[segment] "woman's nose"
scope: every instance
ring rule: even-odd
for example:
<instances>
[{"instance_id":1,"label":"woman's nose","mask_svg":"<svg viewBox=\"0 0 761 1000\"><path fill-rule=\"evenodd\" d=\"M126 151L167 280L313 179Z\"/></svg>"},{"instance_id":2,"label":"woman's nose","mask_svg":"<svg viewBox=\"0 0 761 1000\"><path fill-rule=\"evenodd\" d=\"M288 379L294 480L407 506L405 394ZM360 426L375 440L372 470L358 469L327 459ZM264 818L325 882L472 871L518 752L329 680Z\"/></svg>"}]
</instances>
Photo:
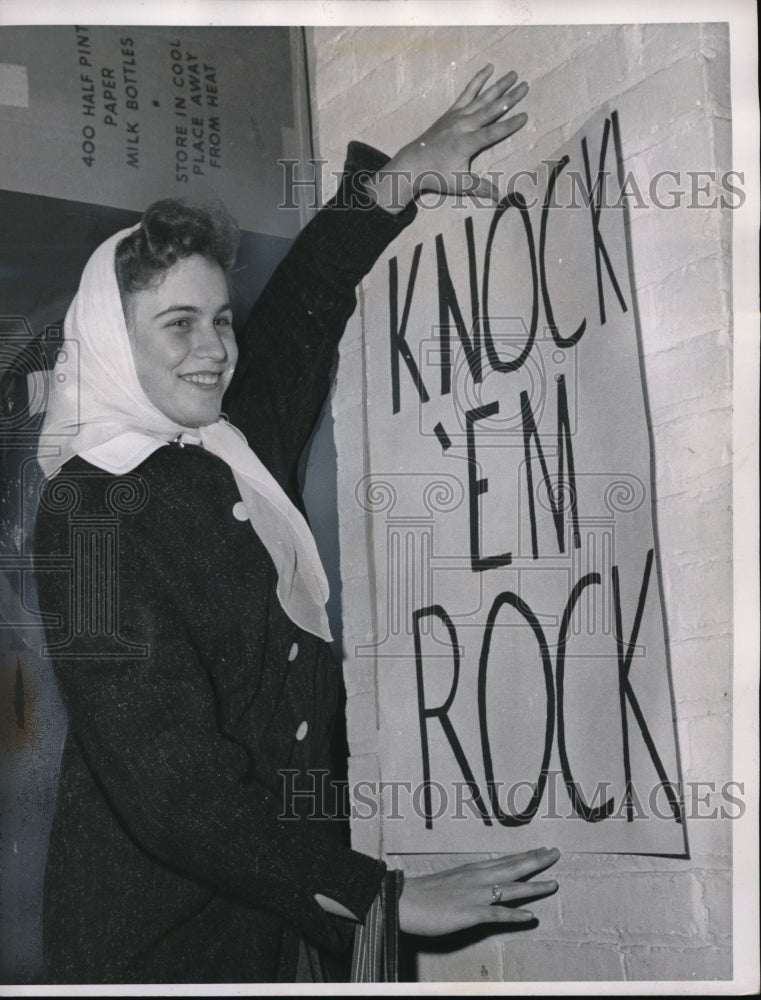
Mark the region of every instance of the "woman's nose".
<instances>
[{"instance_id":1,"label":"woman's nose","mask_svg":"<svg viewBox=\"0 0 761 1000\"><path fill-rule=\"evenodd\" d=\"M217 361L223 361L227 360L228 352L221 335L214 324L207 325L203 325L199 333L199 339L194 352L197 356Z\"/></svg>"}]
</instances>

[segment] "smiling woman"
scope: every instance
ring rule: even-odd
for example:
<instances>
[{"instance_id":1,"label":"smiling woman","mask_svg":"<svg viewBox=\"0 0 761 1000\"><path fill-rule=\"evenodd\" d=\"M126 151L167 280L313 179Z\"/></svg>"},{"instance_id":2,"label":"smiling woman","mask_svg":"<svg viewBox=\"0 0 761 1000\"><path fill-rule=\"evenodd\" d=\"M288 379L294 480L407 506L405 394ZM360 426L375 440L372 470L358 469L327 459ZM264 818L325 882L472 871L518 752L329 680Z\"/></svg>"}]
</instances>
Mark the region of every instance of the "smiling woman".
<instances>
[{"instance_id":1,"label":"smiling woman","mask_svg":"<svg viewBox=\"0 0 761 1000\"><path fill-rule=\"evenodd\" d=\"M355 287L391 240L415 218L413 178L434 172L446 189L456 190L475 151L520 129L526 116L500 117L526 93L511 72L481 93L492 67L484 68L442 118L390 160L368 147L352 143L339 192L304 230L254 306L235 343L226 274L235 256L236 227L225 214L170 200L150 207L139 225L105 240L89 260L65 322L38 458L47 477L34 534L39 603L47 617L49 649L70 720L44 886L46 982L249 982L293 980L306 945L339 952L379 897L398 901L399 925L414 934L444 934L482 923L527 923L533 914L516 906L556 891L556 883L525 881L557 861L557 851L540 850L408 879L399 900L399 873L343 844L337 825L315 822L336 810L323 781L331 766L331 729L339 697L339 677L330 657L326 578L294 484L298 460L328 390L333 351L356 304ZM312 792L284 802L282 777L288 774ZM390 204L381 190L391 174L408 206Z\"/></svg>"},{"instance_id":2,"label":"smiling woman","mask_svg":"<svg viewBox=\"0 0 761 1000\"><path fill-rule=\"evenodd\" d=\"M186 427L200 427L218 420L223 397L232 377L238 354L232 323L232 311L225 271L233 264L238 243L237 223L219 206L200 207L173 199L154 204L145 214L142 225L118 244L115 255L115 270L138 379L148 399L167 416Z\"/></svg>"}]
</instances>

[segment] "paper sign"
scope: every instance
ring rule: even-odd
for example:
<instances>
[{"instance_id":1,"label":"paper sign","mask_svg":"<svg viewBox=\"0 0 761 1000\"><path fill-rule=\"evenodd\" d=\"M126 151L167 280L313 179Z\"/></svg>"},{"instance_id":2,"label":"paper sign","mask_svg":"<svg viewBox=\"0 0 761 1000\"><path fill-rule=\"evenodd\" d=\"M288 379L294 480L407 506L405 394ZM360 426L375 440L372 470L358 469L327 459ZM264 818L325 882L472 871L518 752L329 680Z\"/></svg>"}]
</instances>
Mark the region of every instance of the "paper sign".
<instances>
[{"instance_id":1,"label":"paper sign","mask_svg":"<svg viewBox=\"0 0 761 1000\"><path fill-rule=\"evenodd\" d=\"M349 652L349 663L374 659L379 709L383 848L387 853L509 851L550 844L569 850L681 854L686 850L675 725L653 514L651 451L627 236L622 144L617 114L606 111L597 116L549 161L522 176L497 206L461 201L419 210L418 218L378 263L363 286L360 323L366 355L366 429L352 417L367 450L366 474L355 490L363 518L345 514L341 544L345 556L369 543L376 639ZM362 823L362 798L355 792L355 823Z\"/></svg>"}]
</instances>

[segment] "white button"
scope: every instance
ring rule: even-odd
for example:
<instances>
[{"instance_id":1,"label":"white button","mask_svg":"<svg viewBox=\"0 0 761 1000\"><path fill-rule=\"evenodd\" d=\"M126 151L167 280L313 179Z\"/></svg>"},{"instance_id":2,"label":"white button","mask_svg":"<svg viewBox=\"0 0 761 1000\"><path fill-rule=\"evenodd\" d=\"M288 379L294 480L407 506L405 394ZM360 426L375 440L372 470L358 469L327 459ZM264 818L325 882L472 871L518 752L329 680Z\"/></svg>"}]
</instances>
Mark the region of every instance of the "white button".
<instances>
[{"instance_id":1,"label":"white button","mask_svg":"<svg viewBox=\"0 0 761 1000\"><path fill-rule=\"evenodd\" d=\"M234 505L232 509L233 516L240 521L244 521L248 520L248 514L245 505L242 501L237 501Z\"/></svg>"},{"instance_id":2,"label":"white button","mask_svg":"<svg viewBox=\"0 0 761 1000\"><path fill-rule=\"evenodd\" d=\"M307 721L302 721L296 732L296 736L295 737L297 741L302 741L307 734L308 730L308 725Z\"/></svg>"},{"instance_id":3,"label":"white button","mask_svg":"<svg viewBox=\"0 0 761 1000\"><path fill-rule=\"evenodd\" d=\"M288 654L288 661L293 662L298 655L299 649L298 645L295 641L291 647Z\"/></svg>"}]
</instances>

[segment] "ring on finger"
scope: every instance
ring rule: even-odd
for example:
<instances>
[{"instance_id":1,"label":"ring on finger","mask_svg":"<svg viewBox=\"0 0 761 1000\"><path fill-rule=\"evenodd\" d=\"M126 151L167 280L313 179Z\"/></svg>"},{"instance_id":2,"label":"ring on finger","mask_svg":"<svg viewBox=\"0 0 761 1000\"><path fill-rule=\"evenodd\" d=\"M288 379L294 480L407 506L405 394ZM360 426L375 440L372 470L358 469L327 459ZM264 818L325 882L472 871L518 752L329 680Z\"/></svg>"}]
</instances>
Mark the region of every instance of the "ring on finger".
<instances>
[{"instance_id":1,"label":"ring on finger","mask_svg":"<svg viewBox=\"0 0 761 1000\"><path fill-rule=\"evenodd\" d=\"M491 903L498 903L501 901L503 893L500 884L493 884L491 891Z\"/></svg>"}]
</instances>

